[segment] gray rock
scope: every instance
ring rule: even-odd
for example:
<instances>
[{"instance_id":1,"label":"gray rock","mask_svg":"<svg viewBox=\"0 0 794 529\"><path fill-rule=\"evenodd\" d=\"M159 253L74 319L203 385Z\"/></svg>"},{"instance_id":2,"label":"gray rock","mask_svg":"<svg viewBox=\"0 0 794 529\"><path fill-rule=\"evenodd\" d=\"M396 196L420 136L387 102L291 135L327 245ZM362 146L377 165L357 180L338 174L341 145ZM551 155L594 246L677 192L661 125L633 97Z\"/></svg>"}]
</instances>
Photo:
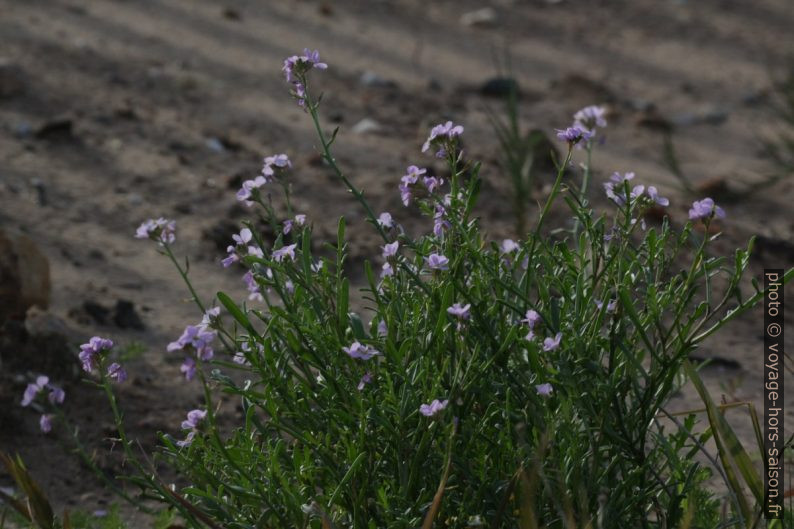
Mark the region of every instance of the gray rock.
<instances>
[{"instance_id":1,"label":"gray rock","mask_svg":"<svg viewBox=\"0 0 794 529\"><path fill-rule=\"evenodd\" d=\"M49 262L47 258L30 238L23 234L0 229L0 297L3 301L0 305L0 325L10 317L23 318L28 309L35 305L46 309L49 305L51 288Z\"/></svg>"},{"instance_id":2,"label":"gray rock","mask_svg":"<svg viewBox=\"0 0 794 529\"><path fill-rule=\"evenodd\" d=\"M353 126L351 130L356 134L366 134L380 131L382 128L378 122L373 119L369 118L364 118Z\"/></svg>"}]
</instances>

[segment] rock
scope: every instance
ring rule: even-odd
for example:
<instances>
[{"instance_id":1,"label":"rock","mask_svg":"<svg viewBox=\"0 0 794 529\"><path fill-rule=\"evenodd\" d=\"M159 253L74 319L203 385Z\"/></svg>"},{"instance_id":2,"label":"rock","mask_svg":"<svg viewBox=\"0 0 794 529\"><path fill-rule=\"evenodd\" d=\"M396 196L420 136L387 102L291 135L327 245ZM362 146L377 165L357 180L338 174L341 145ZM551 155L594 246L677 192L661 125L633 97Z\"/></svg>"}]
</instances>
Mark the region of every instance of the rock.
<instances>
[{"instance_id":1,"label":"rock","mask_svg":"<svg viewBox=\"0 0 794 529\"><path fill-rule=\"evenodd\" d=\"M0 325L10 317L23 318L28 309L35 304L44 309L49 306L50 294L50 280L49 261L30 238L25 235L0 229L0 300Z\"/></svg>"},{"instance_id":2,"label":"rock","mask_svg":"<svg viewBox=\"0 0 794 529\"><path fill-rule=\"evenodd\" d=\"M378 122L373 119L369 118L364 118L353 126L351 130L356 134L366 134L380 131L382 128Z\"/></svg>"},{"instance_id":3,"label":"rock","mask_svg":"<svg viewBox=\"0 0 794 529\"><path fill-rule=\"evenodd\" d=\"M389 88L393 88L397 86L395 82L382 77L374 72L366 71L362 73L359 79L360 84L366 87Z\"/></svg>"},{"instance_id":4,"label":"rock","mask_svg":"<svg viewBox=\"0 0 794 529\"><path fill-rule=\"evenodd\" d=\"M23 80L25 74L20 67L5 59L0 59L0 99L14 97L23 93L25 84Z\"/></svg>"},{"instance_id":5,"label":"rock","mask_svg":"<svg viewBox=\"0 0 794 529\"><path fill-rule=\"evenodd\" d=\"M460 18L460 23L465 26L475 27L492 27L496 25L498 18L496 11L490 7L487 7L465 13Z\"/></svg>"},{"instance_id":6,"label":"rock","mask_svg":"<svg viewBox=\"0 0 794 529\"><path fill-rule=\"evenodd\" d=\"M497 77L486 80L479 88L479 92L482 96L505 98L514 93L518 96L520 93L520 89L516 80L512 78L502 77Z\"/></svg>"},{"instance_id":7,"label":"rock","mask_svg":"<svg viewBox=\"0 0 794 529\"><path fill-rule=\"evenodd\" d=\"M145 327L140 317L136 311L133 303L127 300L122 300L118 300L114 309L113 320L114 324L120 328L125 329L130 328L136 330L144 330Z\"/></svg>"},{"instance_id":8,"label":"rock","mask_svg":"<svg viewBox=\"0 0 794 529\"><path fill-rule=\"evenodd\" d=\"M205 145L214 152L219 153L225 153L226 149L223 143L220 139L212 137L214 138L209 138L205 141Z\"/></svg>"},{"instance_id":9,"label":"rock","mask_svg":"<svg viewBox=\"0 0 794 529\"><path fill-rule=\"evenodd\" d=\"M75 378L79 372L76 352L78 348L71 342L65 332L67 327L58 318L44 311L37 312L33 311L30 313L30 321L8 320L0 328L0 361L3 373L45 373L56 376L61 381Z\"/></svg>"},{"instance_id":10,"label":"rock","mask_svg":"<svg viewBox=\"0 0 794 529\"><path fill-rule=\"evenodd\" d=\"M222 10L222 15L225 19L235 21L240 21L242 18L240 12L235 9L230 7L227 7Z\"/></svg>"},{"instance_id":11,"label":"rock","mask_svg":"<svg viewBox=\"0 0 794 529\"><path fill-rule=\"evenodd\" d=\"M45 122L37 128L34 134L34 138L45 140L59 141L68 140L73 138L73 123L71 119L67 117L61 117L59 118L55 118Z\"/></svg>"},{"instance_id":12,"label":"rock","mask_svg":"<svg viewBox=\"0 0 794 529\"><path fill-rule=\"evenodd\" d=\"M82 310L95 322L100 325L106 325L109 319L110 311L109 309L96 302L88 300L83 303Z\"/></svg>"}]
</instances>

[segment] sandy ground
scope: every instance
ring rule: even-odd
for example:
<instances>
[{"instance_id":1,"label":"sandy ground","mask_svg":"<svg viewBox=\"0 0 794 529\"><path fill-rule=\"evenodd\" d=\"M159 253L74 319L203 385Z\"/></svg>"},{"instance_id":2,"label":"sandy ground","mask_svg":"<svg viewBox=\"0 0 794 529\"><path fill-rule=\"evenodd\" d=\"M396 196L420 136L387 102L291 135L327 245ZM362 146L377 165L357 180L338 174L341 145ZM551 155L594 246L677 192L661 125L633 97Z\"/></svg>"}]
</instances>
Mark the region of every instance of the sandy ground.
<instances>
[{"instance_id":1,"label":"sandy ground","mask_svg":"<svg viewBox=\"0 0 794 529\"><path fill-rule=\"evenodd\" d=\"M241 298L245 292L238 273L219 267L221 254L209 232L223 242L243 215L233 195L241 179L257 175L263 155L284 151L294 159L293 187L298 209L308 214L320 239L332 239L339 215L348 217L354 263L377 254L376 238L363 227L361 210L317 158L310 121L289 99L280 69L282 59L307 47L318 48L331 67L315 80L325 93L324 119L341 126L337 158L376 206L416 226L415 211L402 209L396 187L405 165L428 162L418 151L428 127L445 118L465 124L468 154L484 161L483 221L494 238L512 235L509 183L500 175L498 146L488 122L486 107L499 109L498 101L482 96L478 87L499 73L495 60L509 51L512 69L522 89L522 118L525 125L548 131L569 124L572 113L586 104L609 103L611 111L607 142L595 155L594 198L599 205L600 185L612 171L632 171L670 197L672 221L683 223L690 200L664 162L662 134L652 126L657 115L675 124L673 138L682 170L696 185L721 178L737 196L722 203L729 214L718 249L726 254L755 234L786 243L794 231L790 206L794 193L791 178L749 197L742 194L774 169L760 153L761 139L774 131L777 121L769 102L773 76L783 74L794 46L794 4L786 0L706 0L494 1L448 0L254 1L168 0L118 1L0 0L0 59L11 65L19 86L0 98L0 227L25 231L50 259L53 286L51 312L64 321L76 343L95 334L144 345L145 352L131 366L132 381L120 392L131 425L144 444L152 444L157 430L175 433L184 411L200 400L197 387L179 381L179 359L165 353L165 345L199 317L175 271L152 244L132 239L136 226L147 217L167 216L178 221L177 252L190 258L192 278L206 301L219 289ZM109 494L52 440L39 434L36 414L4 401L0 449L19 452L57 504L100 508ZM737 365L704 371L715 398L750 400L761 410L762 313L759 308L704 345L698 354L735 361ZM83 384L68 382L68 411L78 417L91 447L107 450L110 422L104 401ZM111 306L119 299L132 301L146 328L135 331L97 322L84 309L85 301ZM752 262L752 274L759 278L763 267L791 267L792 247L781 244L783 251L767 251ZM491 6L497 19L479 27L461 24L460 14ZM731 415L745 442L752 442L749 419L739 412ZM698 400L689 391L673 399L671 409L695 408ZM350 130L365 117L377 121L379 130L358 135ZM786 424L794 432L794 398L789 397ZM365 71L388 83L362 83ZM24 388L20 380L5 396Z\"/></svg>"}]
</instances>

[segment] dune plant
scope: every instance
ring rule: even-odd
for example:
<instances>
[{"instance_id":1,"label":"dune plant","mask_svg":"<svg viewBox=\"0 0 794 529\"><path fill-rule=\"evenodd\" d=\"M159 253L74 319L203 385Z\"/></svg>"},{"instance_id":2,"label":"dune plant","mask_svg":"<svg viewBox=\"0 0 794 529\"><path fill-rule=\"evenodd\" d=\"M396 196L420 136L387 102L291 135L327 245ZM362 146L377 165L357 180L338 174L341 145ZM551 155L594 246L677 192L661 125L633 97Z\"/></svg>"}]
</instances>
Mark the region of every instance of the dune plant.
<instances>
[{"instance_id":1,"label":"dune plant","mask_svg":"<svg viewBox=\"0 0 794 529\"><path fill-rule=\"evenodd\" d=\"M136 235L156 242L186 283L203 318L167 347L170 354L182 354L185 383L200 384L205 396L204 407L185 411L185 420L163 435L156 459L178 471L178 483L166 485L128 439L114 385L124 382L123 367L111 361L112 345L98 338L83 346L83 366L108 393L131 474L123 478L141 488L144 497L169 504L193 527L256 528L312 527L389 528L439 527L658 528L693 527L692 519L708 519L714 508L701 484L709 475L693 458L697 447L687 428L662 427L656 417L680 385L683 362L698 344L759 301L760 291L745 299L740 288L750 249L739 249L732 260L710 256L711 229L725 213L708 198L693 205L689 222L679 232L667 221L646 227L643 212L666 203L653 186L630 185L633 174L615 174L605 189L615 206L609 215L597 215L561 183L578 145L593 134L583 122L558 131L565 153L533 228L520 240L488 241L473 213L480 189L479 165L459 149L463 127L448 121L433 128L420 151L445 168L432 175L417 161L396 184L408 212L377 212L338 165L332 150L338 132L327 133L321 122L319 101L308 78L326 67L315 51L286 59L283 70L291 92L316 129L321 156L354 198L381 239L379 265L365 263L364 306L352 308L346 261L346 219L338 220L337 239L318 249L312 239L313 219L289 206L290 158L282 154L266 157L262 174L244 183L236 198L262 214L278 235L271 246L250 221L231 242L223 266L243 270L249 298L241 301L219 291L216 303L200 299L176 253L176 226L165 218L145 222ZM549 211L566 206L580 229L550 236ZM428 221L424 235L412 238L398 220L417 211ZM219 426L228 402L240 404L243 416L233 429ZM289 218L278 217L277 190L283 191ZM718 294L717 275L725 286Z\"/></svg>"}]
</instances>

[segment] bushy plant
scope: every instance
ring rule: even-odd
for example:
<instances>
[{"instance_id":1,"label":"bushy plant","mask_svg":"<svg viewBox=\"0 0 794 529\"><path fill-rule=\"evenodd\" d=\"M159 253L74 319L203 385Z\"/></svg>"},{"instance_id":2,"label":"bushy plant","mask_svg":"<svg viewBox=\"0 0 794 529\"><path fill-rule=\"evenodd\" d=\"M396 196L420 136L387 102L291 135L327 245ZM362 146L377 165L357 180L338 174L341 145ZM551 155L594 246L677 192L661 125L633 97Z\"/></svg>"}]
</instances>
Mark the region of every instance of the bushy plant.
<instances>
[{"instance_id":1,"label":"bushy plant","mask_svg":"<svg viewBox=\"0 0 794 529\"><path fill-rule=\"evenodd\" d=\"M165 485L131 447L112 385L127 378L122 366L110 358L113 344L96 337L82 348L81 360L110 398L125 453L137 472L128 478L150 497L174 506L190 525L228 528L293 527L409 528L418 527L643 527L668 528L710 517L709 497L699 485L708 475L692 458L697 447L687 429L662 424L657 417L681 382L681 364L700 342L760 299L760 293L743 300L740 285L750 250L738 250L733 260L709 256L710 229L725 213L708 198L693 204L689 223L677 232L668 221L646 227L645 211L668 204L652 186L630 185L633 174L615 174L605 188L615 207L606 216L582 205L584 192L564 185L563 176L579 144L593 149L592 137L603 123L592 113L557 134L568 149L532 231L522 240L487 241L474 212L480 189L479 164L467 158L459 143L464 128L449 122L434 127L421 150L444 163L447 172L432 176L418 166L409 167L399 186L403 202L428 218L427 234L412 238L391 213L377 213L338 166L331 150L337 131L327 135L319 119L319 101L308 82L311 71L326 68L314 51L285 60L284 71L293 95L315 125L324 159L361 205L369 222L382 239L380 271L365 263L364 307L350 308L350 282L345 273L345 219L339 219L337 240L316 251L310 217L293 211L289 199L290 162L286 154L267 157L261 176L243 183L238 199L259 210L278 235L272 247L250 222L235 236L223 265L244 268L250 299L241 303L220 292L214 308L199 299L173 250L176 226L165 218L145 222L137 236L154 240L183 277L204 317L167 348L185 353L184 377L204 386L205 407L187 412L181 435L163 434L159 458L179 471L179 485ZM219 401L231 399L242 404L243 420L230 432L218 426ZM562 200L576 220L574 230L548 230L550 210ZM272 189L283 189L285 200L275 205ZM45 396L44 386L30 390L32 400ZM276 216L280 204L288 210L288 220Z\"/></svg>"}]
</instances>

